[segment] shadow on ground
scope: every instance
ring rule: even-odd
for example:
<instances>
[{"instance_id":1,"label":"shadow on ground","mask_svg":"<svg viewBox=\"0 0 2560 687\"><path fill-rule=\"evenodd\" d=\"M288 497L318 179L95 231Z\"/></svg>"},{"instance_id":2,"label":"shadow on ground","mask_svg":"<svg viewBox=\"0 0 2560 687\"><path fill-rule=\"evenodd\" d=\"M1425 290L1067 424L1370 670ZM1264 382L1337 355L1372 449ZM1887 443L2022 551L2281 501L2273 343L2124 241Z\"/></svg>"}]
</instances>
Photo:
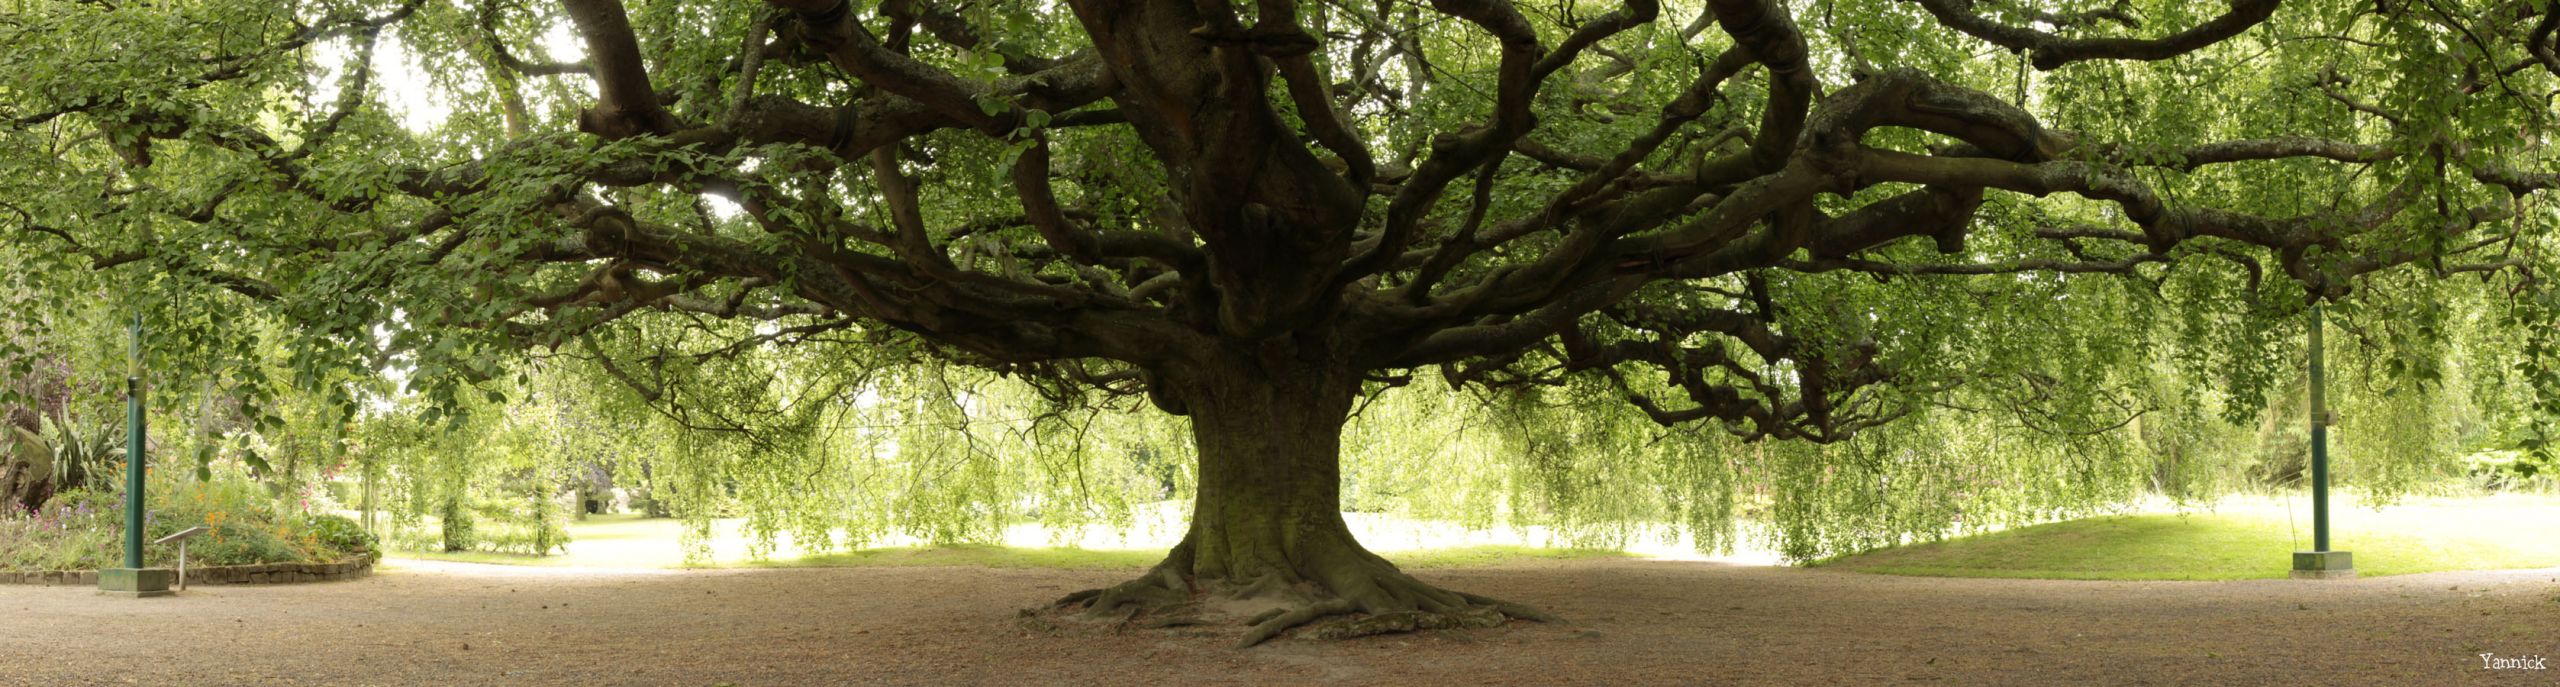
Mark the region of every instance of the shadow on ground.
<instances>
[{"instance_id":1,"label":"shadow on ground","mask_svg":"<svg viewBox=\"0 0 2560 687\"><path fill-rule=\"evenodd\" d=\"M74 588L0 587L0 684L314 684L1215 684L1396 683L1415 684L1794 684L1939 682L1961 684L2439 684L2516 678L2484 671L2479 654L2560 656L2560 570L2442 573L2349 581L2101 582L1891 577L1827 571L1628 559L1586 559L1419 572L1429 582L1540 605L1573 622L1335 642L1279 641L1254 650L1229 650L1236 628L1191 628L1192 632L1027 629L1015 611L1127 575L1116 571L915 567L673 571L503 567L439 562L338 584L204 588L167 600L112 599Z\"/></svg>"}]
</instances>

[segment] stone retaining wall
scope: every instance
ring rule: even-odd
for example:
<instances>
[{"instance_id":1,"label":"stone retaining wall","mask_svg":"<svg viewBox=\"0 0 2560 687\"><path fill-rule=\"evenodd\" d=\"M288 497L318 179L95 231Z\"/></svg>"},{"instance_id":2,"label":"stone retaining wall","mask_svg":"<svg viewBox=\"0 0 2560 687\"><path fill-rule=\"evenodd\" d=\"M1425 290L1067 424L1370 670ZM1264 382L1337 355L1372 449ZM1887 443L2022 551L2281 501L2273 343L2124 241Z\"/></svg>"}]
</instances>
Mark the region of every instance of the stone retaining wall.
<instances>
[{"instance_id":1,"label":"stone retaining wall","mask_svg":"<svg viewBox=\"0 0 2560 687\"><path fill-rule=\"evenodd\" d=\"M267 584L333 581L359 578L369 573L377 557L370 553L343 561L326 563L288 563L222 566L188 566L187 575L188 584ZM22 572L0 571L0 584L96 586L97 571L30 571Z\"/></svg>"}]
</instances>

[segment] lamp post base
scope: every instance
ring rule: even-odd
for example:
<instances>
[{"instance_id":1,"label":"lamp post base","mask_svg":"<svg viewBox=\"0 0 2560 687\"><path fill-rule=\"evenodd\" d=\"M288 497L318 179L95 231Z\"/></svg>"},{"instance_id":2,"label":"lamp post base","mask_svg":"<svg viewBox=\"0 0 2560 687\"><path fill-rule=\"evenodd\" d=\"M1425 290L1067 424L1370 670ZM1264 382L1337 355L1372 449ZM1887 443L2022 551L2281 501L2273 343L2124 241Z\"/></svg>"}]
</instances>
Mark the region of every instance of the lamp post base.
<instances>
[{"instance_id":1,"label":"lamp post base","mask_svg":"<svg viewBox=\"0 0 2560 687\"><path fill-rule=\"evenodd\" d=\"M176 575L172 570L163 568L104 568L98 572L98 586L102 593L121 596L140 597L166 596L172 594L170 587Z\"/></svg>"},{"instance_id":2,"label":"lamp post base","mask_svg":"<svg viewBox=\"0 0 2560 687\"><path fill-rule=\"evenodd\" d=\"M2344 551L2298 551L2293 553L2293 564L2290 576L2294 579L2352 579L2356 577L2350 552Z\"/></svg>"}]
</instances>

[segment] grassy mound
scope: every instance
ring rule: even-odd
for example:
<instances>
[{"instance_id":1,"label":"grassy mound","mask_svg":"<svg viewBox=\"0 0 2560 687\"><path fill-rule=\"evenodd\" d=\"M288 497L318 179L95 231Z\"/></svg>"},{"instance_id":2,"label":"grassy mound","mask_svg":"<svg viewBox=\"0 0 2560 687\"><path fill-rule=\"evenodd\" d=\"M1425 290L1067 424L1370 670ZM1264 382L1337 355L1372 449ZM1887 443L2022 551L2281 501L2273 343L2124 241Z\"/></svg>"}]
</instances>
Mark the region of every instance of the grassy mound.
<instances>
[{"instance_id":1,"label":"grassy mound","mask_svg":"<svg viewBox=\"0 0 2560 687\"><path fill-rule=\"evenodd\" d=\"M1165 551L1152 549L1099 549L1010 547L985 545L947 545L943 546L880 548L749 563L756 567L943 566L963 566L1005 568L1142 569L1155 564L1165 556ZM1616 552L1584 549L1554 549L1501 545L1488 545L1380 553L1403 569L1427 569L1488 566L1524 560L1555 560L1624 555Z\"/></svg>"},{"instance_id":2,"label":"grassy mound","mask_svg":"<svg viewBox=\"0 0 2560 687\"><path fill-rule=\"evenodd\" d=\"M1827 568L1900 575L2122 580L2213 580L2287 577L2291 551L2310 549L2311 525L2307 507L2297 504L2294 511L2279 505L2242 506L2213 513L2110 516L2032 526L1942 541L1889 548L1842 557L1818 564ZM2378 510L2333 504L2333 548L2352 552L2359 575L2374 576L2457 570L2560 567L2560 499L2512 495L2480 499L2415 501Z\"/></svg>"},{"instance_id":3,"label":"grassy mound","mask_svg":"<svg viewBox=\"0 0 2560 687\"><path fill-rule=\"evenodd\" d=\"M154 482L150 487L144 535L148 542L190 527L205 526L209 532L188 542L191 566L340 561L371 550L375 544L354 522L342 517L306 511L289 506L254 483L237 479L217 479L210 481ZM80 571L122 565L122 494L75 490L56 495L34 513L0 515L0 570L37 571ZM174 546L145 545L146 566L175 566L176 551Z\"/></svg>"}]
</instances>

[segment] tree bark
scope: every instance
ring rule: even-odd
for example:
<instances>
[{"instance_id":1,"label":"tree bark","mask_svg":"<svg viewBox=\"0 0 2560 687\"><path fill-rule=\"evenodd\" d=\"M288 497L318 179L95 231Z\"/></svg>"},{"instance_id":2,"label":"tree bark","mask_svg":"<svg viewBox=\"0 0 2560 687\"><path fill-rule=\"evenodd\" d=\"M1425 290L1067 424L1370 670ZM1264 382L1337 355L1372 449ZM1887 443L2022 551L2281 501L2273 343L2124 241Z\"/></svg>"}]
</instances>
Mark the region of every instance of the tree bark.
<instances>
[{"instance_id":1,"label":"tree bark","mask_svg":"<svg viewBox=\"0 0 2560 687\"><path fill-rule=\"evenodd\" d=\"M1497 625L1507 617L1543 620L1552 618L1532 609L1420 583L1357 543L1340 510L1340 433L1362 384L1348 365L1259 362L1228 361L1169 376L1173 396L1192 421L1199 467L1193 519L1185 537L1151 573L1123 585L1069 595L1059 606L1085 605L1088 614L1159 626L1201 623L1202 600L1269 602L1241 643L1250 646L1303 624L1335 616L1350 616L1310 632L1317 637L1345 637L1384 632Z\"/></svg>"},{"instance_id":2,"label":"tree bark","mask_svg":"<svg viewBox=\"0 0 2560 687\"><path fill-rule=\"evenodd\" d=\"M1295 583L1320 577L1325 565L1350 554L1366 554L1351 537L1339 509L1339 435L1358 387L1345 372L1303 367L1274 374L1247 366L1218 366L1179 392L1190 414L1198 456L1198 485L1191 528L1176 557L1188 556L1190 572L1196 578L1247 582L1275 574L1281 582Z\"/></svg>"}]
</instances>

